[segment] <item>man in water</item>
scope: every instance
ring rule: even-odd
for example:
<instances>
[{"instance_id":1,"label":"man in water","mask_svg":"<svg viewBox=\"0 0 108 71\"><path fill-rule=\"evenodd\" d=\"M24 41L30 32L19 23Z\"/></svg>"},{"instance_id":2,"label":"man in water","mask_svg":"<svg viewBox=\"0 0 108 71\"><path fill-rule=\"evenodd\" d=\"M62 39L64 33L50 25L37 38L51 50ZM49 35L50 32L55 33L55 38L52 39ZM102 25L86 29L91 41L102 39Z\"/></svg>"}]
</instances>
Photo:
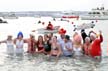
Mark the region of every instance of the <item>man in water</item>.
<instances>
[{"instance_id":1,"label":"man in water","mask_svg":"<svg viewBox=\"0 0 108 71\"><path fill-rule=\"evenodd\" d=\"M72 43L70 39L70 36L69 35L65 35L64 42L64 46L62 46L63 55L67 57L72 57L72 50L73 48Z\"/></svg>"},{"instance_id":2,"label":"man in water","mask_svg":"<svg viewBox=\"0 0 108 71\"><path fill-rule=\"evenodd\" d=\"M100 32L99 30L100 36L99 40L96 36L96 34L92 33L90 34L90 38L92 41L91 45L90 52L91 57L101 60L102 51L101 48L101 43L103 42L103 38L101 30Z\"/></svg>"},{"instance_id":3,"label":"man in water","mask_svg":"<svg viewBox=\"0 0 108 71\"><path fill-rule=\"evenodd\" d=\"M49 20L49 23L47 27L45 28L48 30L53 30L54 28L51 22Z\"/></svg>"}]
</instances>

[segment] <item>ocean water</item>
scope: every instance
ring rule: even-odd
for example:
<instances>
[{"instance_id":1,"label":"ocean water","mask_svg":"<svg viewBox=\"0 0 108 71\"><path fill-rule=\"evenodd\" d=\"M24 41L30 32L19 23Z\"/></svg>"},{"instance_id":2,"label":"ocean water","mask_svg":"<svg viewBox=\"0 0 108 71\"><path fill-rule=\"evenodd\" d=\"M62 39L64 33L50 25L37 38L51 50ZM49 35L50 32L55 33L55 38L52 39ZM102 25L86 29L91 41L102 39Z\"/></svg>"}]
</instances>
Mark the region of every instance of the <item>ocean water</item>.
<instances>
[{"instance_id":1,"label":"ocean water","mask_svg":"<svg viewBox=\"0 0 108 71\"><path fill-rule=\"evenodd\" d=\"M102 60L103 61L99 62L88 57L83 57L75 59L73 58L69 58L61 57L57 62L53 56L52 59L49 60L46 56L42 54L38 54L32 55L26 53L27 48L27 44L25 44L24 49L24 56L13 56L9 57L6 53L6 44L0 44L0 70L3 71L107 71L108 67L108 58L107 54L108 44L108 32L107 34L108 28L107 26L108 20L98 20L98 22L94 21L96 25L93 29L88 29L86 30L87 34L90 30L93 30L98 33L99 30L102 30L102 35L103 33L104 40L101 46L102 46ZM92 21L84 20L70 20L70 22L64 21L53 21L53 19L49 17L36 18L32 17L21 17L18 19L11 20L7 19L4 20L8 21L8 24L0 24L0 41L3 40L5 40L7 37L7 35L13 35L13 38L16 38L18 32L21 31L24 33L24 38L28 38L32 30L35 30L39 28L45 28L49 21L50 21L56 26L60 26L62 28L66 29L68 34L71 36L74 34L74 30L73 32L74 26L73 28L72 21L75 24L89 23ZM37 23L39 19L40 20L43 22L45 22L45 25L39 24ZM35 34L37 40L38 35L42 35L37 33L39 32L36 31L36 32L32 34ZM54 34L57 35L58 37L58 34ZM76 31L79 32L81 31Z\"/></svg>"}]
</instances>

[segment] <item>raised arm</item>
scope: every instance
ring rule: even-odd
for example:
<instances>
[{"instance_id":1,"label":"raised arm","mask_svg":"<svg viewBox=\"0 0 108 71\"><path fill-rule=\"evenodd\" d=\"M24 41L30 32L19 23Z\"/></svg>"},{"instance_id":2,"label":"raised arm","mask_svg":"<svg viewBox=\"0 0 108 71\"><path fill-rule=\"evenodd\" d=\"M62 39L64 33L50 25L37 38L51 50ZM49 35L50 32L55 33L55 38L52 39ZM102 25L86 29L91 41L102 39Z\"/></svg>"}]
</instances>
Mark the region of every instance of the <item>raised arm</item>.
<instances>
[{"instance_id":1,"label":"raised arm","mask_svg":"<svg viewBox=\"0 0 108 71\"><path fill-rule=\"evenodd\" d=\"M14 44L16 44L16 40L18 40L16 38L13 40Z\"/></svg>"},{"instance_id":2,"label":"raised arm","mask_svg":"<svg viewBox=\"0 0 108 71\"><path fill-rule=\"evenodd\" d=\"M28 43L28 39L24 39L24 43Z\"/></svg>"},{"instance_id":3,"label":"raised arm","mask_svg":"<svg viewBox=\"0 0 108 71\"><path fill-rule=\"evenodd\" d=\"M103 38L102 33L103 32L99 31L100 35L100 42L103 42Z\"/></svg>"},{"instance_id":4,"label":"raised arm","mask_svg":"<svg viewBox=\"0 0 108 71\"><path fill-rule=\"evenodd\" d=\"M0 45L2 43L6 43L6 40L2 40L4 41L0 41Z\"/></svg>"}]
</instances>

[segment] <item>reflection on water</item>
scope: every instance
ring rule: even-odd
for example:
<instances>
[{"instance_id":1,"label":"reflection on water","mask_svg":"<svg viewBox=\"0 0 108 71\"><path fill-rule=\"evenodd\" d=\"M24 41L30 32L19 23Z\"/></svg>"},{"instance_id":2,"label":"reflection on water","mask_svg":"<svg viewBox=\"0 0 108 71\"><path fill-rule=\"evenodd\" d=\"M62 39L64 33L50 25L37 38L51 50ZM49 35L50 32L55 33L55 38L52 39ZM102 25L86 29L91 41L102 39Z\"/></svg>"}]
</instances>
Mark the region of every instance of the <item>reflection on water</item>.
<instances>
[{"instance_id":1,"label":"reflection on water","mask_svg":"<svg viewBox=\"0 0 108 71\"><path fill-rule=\"evenodd\" d=\"M24 56L9 56L3 53L3 56L1 53L0 58L0 70L5 71L105 71L107 70L108 62L107 64L108 60L108 57L103 57L103 60L100 62L99 62L88 57L72 58L60 57L58 61L56 63L55 57L51 57L51 59L47 59L49 58L45 55L41 54L40 55L38 54L33 54L35 55L25 53Z\"/></svg>"}]
</instances>

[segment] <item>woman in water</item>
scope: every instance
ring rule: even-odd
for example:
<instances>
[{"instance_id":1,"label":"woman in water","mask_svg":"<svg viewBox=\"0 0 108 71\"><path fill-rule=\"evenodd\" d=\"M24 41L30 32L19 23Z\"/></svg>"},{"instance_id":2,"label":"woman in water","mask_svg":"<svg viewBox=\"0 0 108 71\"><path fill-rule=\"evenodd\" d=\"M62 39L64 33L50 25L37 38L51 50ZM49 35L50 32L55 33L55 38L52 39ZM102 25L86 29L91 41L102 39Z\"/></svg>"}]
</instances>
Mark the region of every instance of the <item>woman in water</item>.
<instances>
[{"instance_id":1,"label":"woman in water","mask_svg":"<svg viewBox=\"0 0 108 71\"><path fill-rule=\"evenodd\" d=\"M28 46L28 51L26 52L31 53L32 53L32 54L36 52L36 41L34 35L30 34L30 38L28 40L27 38Z\"/></svg>"},{"instance_id":2,"label":"woman in water","mask_svg":"<svg viewBox=\"0 0 108 71\"><path fill-rule=\"evenodd\" d=\"M50 54L51 50L51 43L49 39L47 34L45 34L44 37L44 50L45 54Z\"/></svg>"},{"instance_id":3,"label":"woman in water","mask_svg":"<svg viewBox=\"0 0 108 71\"><path fill-rule=\"evenodd\" d=\"M36 44L37 46L37 53L43 53L44 51L44 43L43 38L40 34L40 36L38 36L38 40Z\"/></svg>"},{"instance_id":4,"label":"woman in water","mask_svg":"<svg viewBox=\"0 0 108 71\"><path fill-rule=\"evenodd\" d=\"M90 52L89 51L91 46L90 39L91 38L87 37L85 39L85 43L83 45L84 54L89 56L90 54Z\"/></svg>"},{"instance_id":5,"label":"woman in water","mask_svg":"<svg viewBox=\"0 0 108 71\"><path fill-rule=\"evenodd\" d=\"M13 55L14 53L14 44L12 38L12 37L13 36L9 35L6 40L2 41L0 41L0 43L6 43L7 47L7 52L9 55Z\"/></svg>"},{"instance_id":6,"label":"woman in water","mask_svg":"<svg viewBox=\"0 0 108 71\"><path fill-rule=\"evenodd\" d=\"M15 51L16 55L22 55L24 51L23 47L25 42L26 42L23 38L23 33L21 32L19 32L16 39L15 38L14 42L16 46L16 50Z\"/></svg>"},{"instance_id":7,"label":"woman in water","mask_svg":"<svg viewBox=\"0 0 108 71\"><path fill-rule=\"evenodd\" d=\"M82 39L80 35L79 34L75 34L73 40L74 42L73 47L73 51L74 57L78 57L83 55L82 44Z\"/></svg>"},{"instance_id":8,"label":"woman in water","mask_svg":"<svg viewBox=\"0 0 108 71\"><path fill-rule=\"evenodd\" d=\"M62 53L60 45L57 41L57 37L55 36L52 37L51 46L51 51L50 56L56 56L57 58L58 60L58 58Z\"/></svg>"}]
</instances>

